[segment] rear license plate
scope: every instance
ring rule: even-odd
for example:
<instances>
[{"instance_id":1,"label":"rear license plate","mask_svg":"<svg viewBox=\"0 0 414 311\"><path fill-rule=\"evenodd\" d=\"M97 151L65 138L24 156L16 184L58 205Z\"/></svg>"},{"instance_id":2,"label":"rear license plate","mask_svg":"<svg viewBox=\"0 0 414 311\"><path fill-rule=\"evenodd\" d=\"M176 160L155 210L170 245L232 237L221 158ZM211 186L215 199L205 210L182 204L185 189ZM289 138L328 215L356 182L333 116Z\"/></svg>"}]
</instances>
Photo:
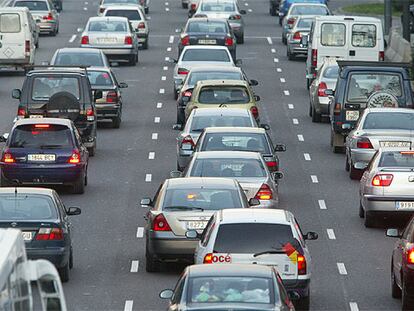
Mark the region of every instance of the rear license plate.
<instances>
[{"instance_id":1,"label":"rear license plate","mask_svg":"<svg viewBox=\"0 0 414 311\"><path fill-rule=\"evenodd\" d=\"M202 230L206 227L207 223L206 221L188 221L187 224L187 229L192 230L198 230L198 229Z\"/></svg>"},{"instance_id":2,"label":"rear license plate","mask_svg":"<svg viewBox=\"0 0 414 311\"><path fill-rule=\"evenodd\" d=\"M33 232L27 232L23 231L22 234L23 240L26 241L31 241L33 237Z\"/></svg>"},{"instance_id":3,"label":"rear license plate","mask_svg":"<svg viewBox=\"0 0 414 311\"><path fill-rule=\"evenodd\" d=\"M396 148L405 147L410 147L411 143L412 142L404 141L380 141L380 147L398 147Z\"/></svg>"},{"instance_id":4,"label":"rear license plate","mask_svg":"<svg viewBox=\"0 0 414 311\"><path fill-rule=\"evenodd\" d=\"M54 162L56 157L54 154L29 154L28 157L28 161L37 162Z\"/></svg>"},{"instance_id":5,"label":"rear license plate","mask_svg":"<svg viewBox=\"0 0 414 311\"><path fill-rule=\"evenodd\" d=\"M348 110L350 111L346 111L346 120L349 121L357 121L359 117L359 111L357 110Z\"/></svg>"},{"instance_id":6,"label":"rear license plate","mask_svg":"<svg viewBox=\"0 0 414 311\"><path fill-rule=\"evenodd\" d=\"M30 115L29 118L43 118L43 115Z\"/></svg>"},{"instance_id":7,"label":"rear license plate","mask_svg":"<svg viewBox=\"0 0 414 311\"><path fill-rule=\"evenodd\" d=\"M198 43L201 44L213 45L217 43L216 40L209 40L202 39L198 40Z\"/></svg>"},{"instance_id":8,"label":"rear license plate","mask_svg":"<svg viewBox=\"0 0 414 311\"><path fill-rule=\"evenodd\" d=\"M414 202L401 202L397 201L396 204L396 209L414 209Z\"/></svg>"},{"instance_id":9,"label":"rear license plate","mask_svg":"<svg viewBox=\"0 0 414 311\"><path fill-rule=\"evenodd\" d=\"M99 38L98 41L100 43L107 43L105 44L111 43L115 43L117 42L116 38Z\"/></svg>"}]
</instances>

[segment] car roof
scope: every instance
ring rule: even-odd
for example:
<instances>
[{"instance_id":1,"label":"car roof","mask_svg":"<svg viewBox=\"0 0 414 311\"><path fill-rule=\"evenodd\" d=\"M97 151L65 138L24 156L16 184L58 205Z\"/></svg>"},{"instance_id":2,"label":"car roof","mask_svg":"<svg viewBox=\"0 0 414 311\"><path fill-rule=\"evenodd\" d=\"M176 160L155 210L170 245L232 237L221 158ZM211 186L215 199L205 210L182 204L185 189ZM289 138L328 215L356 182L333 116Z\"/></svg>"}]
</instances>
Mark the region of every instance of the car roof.
<instances>
[{"instance_id":1,"label":"car roof","mask_svg":"<svg viewBox=\"0 0 414 311\"><path fill-rule=\"evenodd\" d=\"M101 50L94 48L88 48L70 47L66 47L64 48L60 48L56 51L59 53L67 53L72 52L77 53L88 54L86 53L95 54L100 54L101 52Z\"/></svg>"},{"instance_id":2,"label":"car roof","mask_svg":"<svg viewBox=\"0 0 414 311\"><path fill-rule=\"evenodd\" d=\"M315 19L316 20L327 21L335 21L352 20L356 22L381 22L380 19L372 17L364 16L354 16L336 15L324 15L320 16L316 16Z\"/></svg>"},{"instance_id":3,"label":"car roof","mask_svg":"<svg viewBox=\"0 0 414 311\"><path fill-rule=\"evenodd\" d=\"M119 5L121 4L117 4L111 5L113 4L108 5L108 6L105 10L105 11L108 10L142 10L142 6L138 4L131 4L133 3L126 5L125 4Z\"/></svg>"},{"instance_id":4,"label":"car roof","mask_svg":"<svg viewBox=\"0 0 414 311\"><path fill-rule=\"evenodd\" d=\"M111 16L94 16L89 18L89 22L92 21L102 21L107 22L111 20L116 21L128 21L128 19L127 17Z\"/></svg>"},{"instance_id":5,"label":"car roof","mask_svg":"<svg viewBox=\"0 0 414 311\"><path fill-rule=\"evenodd\" d=\"M212 133L250 133L265 134L266 130L262 128L256 127L258 128L250 127L209 127L204 129L205 134Z\"/></svg>"},{"instance_id":6,"label":"car roof","mask_svg":"<svg viewBox=\"0 0 414 311\"><path fill-rule=\"evenodd\" d=\"M53 67L53 65L50 65L52 66L42 69L36 69L30 70L27 74L27 76L29 76L37 74L75 74L86 75L86 66L85 68L77 67L78 66L72 67L71 66L65 67Z\"/></svg>"},{"instance_id":7,"label":"car roof","mask_svg":"<svg viewBox=\"0 0 414 311\"><path fill-rule=\"evenodd\" d=\"M288 216L290 212L286 210L280 209L260 209L256 208L244 209L239 208L235 209L228 209L217 211L220 215L220 224L241 223L263 223L278 224L291 225Z\"/></svg>"},{"instance_id":8,"label":"car roof","mask_svg":"<svg viewBox=\"0 0 414 311\"><path fill-rule=\"evenodd\" d=\"M290 7L290 9L296 6L322 6L327 8L327 5L323 3L317 2L294 2Z\"/></svg>"},{"instance_id":9,"label":"car roof","mask_svg":"<svg viewBox=\"0 0 414 311\"><path fill-rule=\"evenodd\" d=\"M211 177L184 177L182 178L174 178L168 179L168 188L171 189L178 188L178 189L199 187L204 188L214 187L214 188L218 187L233 188L233 189L237 188L236 184L234 179L227 178Z\"/></svg>"},{"instance_id":10,"label":"car roof","mask_svg":"<svg viewBox=\"0 0 414 311\"><path fill-rule=\"evenodd\" d=\"M197 49L208 50L228 50L226 46L222 46L204 45L191 45L189 46L185 46L183 50L183 52L187 50Z\"/></svg>"},{"instance_id":11,"label":"car roof","mask_svg":"<svg viewBox=\"0 0 414 311\"><path fill-rule=\"evenodd\" d=\"M193 115L202 116L218 116L216 115L225 116L249 116L249 112L247 109L241 108L222 108L222 109L215 107L216 108L211 108L195 109L191 112L195 114Z\"/></svg>"},{"instance_id":12,"label":"car roof","mask_svg":"<svg viewBox=\"0 0 414 311\"><path fill-rule=\"evenodd\" d=\"M194 153L194 157L198 159L213 159L218 158L216 159L227 158L248 159L258 159L260 158L260 154L256 152L246 151L202 151L200 152L196 152Z\"/></svg>"},{"instance_id":13,"label":"car roof","mask_svg":"<svg viewBox=\"0 0 414 311\"><path fill-rule=\"evenodd\" d=\"M189 74L193 73L194 72L231 72L242 73L242 71L240 67L224 66L209 66L205 65L207 66L198 66L191 69Z\"/></svg>"},{"instance_id":14,"label":"car roof","mask_svg":"<svg viewBox=\"0 0 414 311\"><path fill-rule=\"evenodd\" d=\"M222 85L229 86L247 86L249 85L247 81L243 80L201 80L197 82L197 84L199 87L206 86L218 86Z\"/></svg>"},{"instance_id":15,"label":"car roof","mask_svg":"<svg viewBox=\"0 0 414 311\"><path fill-rule=\"evenodd\" d=\"M197 22L220 22L227 23L227 20L224 18L217 18L199 17L195 17L188 19L188 23Z\"/></svg>"},{"instance_id":16,"label":"car roof","mask_svg":"<svg viewBox=\"0 0 414 311\"><path fill-rule=\"evenodd\" d=\"M227 276L260 277L272 277L272 268L268 266L263 265L241 264L214 265L200 264L198 265L192 265L186 268L190 277L215 276Z\"/></svg>"},{"instance_id":17,"label":"car roof","mask_svg":"<svg viewBox=\"0 0 414 311\"><path fill-rule=\"evenodd\" d=\"M378 112L392 112L409 113L414 113L414 111L413 109L403 108L399 108L383 107L380 107L376 108L366 108L365 113Z\"/></svg>"},{"instance_id":18,"label":"car roof","mask_svg":"<svg viewBox=\"0 0 414 311\"><path fill-rule=\"evenodd\" d=\"M15 128L16 126L25 125L43 124L62 125L69 127L72 127L72 123L73 122L68 119L58 118L26 118L18 120L14 123Z\"/></svg>"},{"instance_id":19,"label":"car roof","mask_svg":"<svg viewBox=\"0 0 414 311\"><path fill-rule=\"evenodd\" d=\"M31 187L0 187L0 194L16 194L14 193L21 194L38 194L52 196L54 192L54 190L49 188Z\"/></svg>"}]
</instances>

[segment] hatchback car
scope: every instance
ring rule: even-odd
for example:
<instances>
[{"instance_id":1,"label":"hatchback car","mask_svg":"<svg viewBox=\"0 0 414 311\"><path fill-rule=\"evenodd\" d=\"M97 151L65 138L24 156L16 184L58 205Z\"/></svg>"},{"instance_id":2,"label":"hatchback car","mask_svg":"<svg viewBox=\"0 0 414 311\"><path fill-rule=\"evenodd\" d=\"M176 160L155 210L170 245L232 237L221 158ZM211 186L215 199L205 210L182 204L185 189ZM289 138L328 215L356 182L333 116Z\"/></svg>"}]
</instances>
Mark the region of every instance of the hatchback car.
<instances>
[{"instance_id":1,"label":"hatchback car","mask_svg":"<svg viewBox=\"0 0 414 311\"><path fill-rule=\"evenodd\" d=\"M414 128L414 109L390 108L367 108L364 111L354 130L350 132L346 139L345 145L346 151L346 159L345 168L349 173L350 179L360 179L362 171L355 166L361 166L361 163L369 163L376 151L380 148L394 147L395 148L408 148L414 145L414 138L413 134Z\"/></svg>"},{"instance_id":2,"label":"hatchback car","mask_svg":"<svg viewBox=\"0 0 414 311\"><path fill-rule=\"evenodd\" d=\"M294 60L298 55L307 56L307 48L302 45L302 38L308 35L310 31L312 25L313 19L312 17L302 16L304 17L298 17L294 22L289 32L286 36L287 49L286 50L287 56L289 60Z\"/></svg>"},{"instance_id":3,"label":"hatchback car","mask_svg":"<svg viewBox=\"0 0 414 311\"><path fill-rule=\"evenodd\" d=\"M407 148L402 149L388 148L378 150L361 178L359 193L360 201L359 216L364 218L364 223L366 227L371 227L375 225L377 220L385 218L403 218L414 214L414 194L413 190L414 184L414 151Z\"/></svg>"},{"instance_id":4,"label":"hatchback car","mask_svg":"<svg viewBox=\"0 0 414 311\"><path fill-rule=\"evenodd\" d=\"M193 265L186 268L180 277L174 290L163 290L160 294L160 298L165 299L170 299L168 311L195 310L241 310L282 311L294 311L294 306L290 300L279 275L274 267L254 265L233 264L231 265Z\"/></svg>"},{"instance_id":5,"label":"hatchback car","mask_svg":"<svg viewBox=\"0 0 414 311\"><path fill-rule=\"evenodd\" d=\"M57 49L51 60L50 64L54 66L54 65L63 66L86 66L101 67L105 67L109 68L110 65L106 56L101 50L92 48L60 48L62 49Z\"/></svg>"},{"instance_id":6,"label":"hatchback car","mask_svg":"<svg viewBox=\"0 0 414 311\"><path fill-rule=\"evenodd\" d=\"M260 200L260 208L277 208L279 200L278 191L278 182L284 175L279 172L270 172L260 153L239 151L204 151L194 153L190 162L183 174L186 177L217 177L234 178L239 182L245 192L248 199L255 198ZM175 176L174 171L170 176Z\"/></svg>"},{"instance_id":7,"label":"hatchback car","mask_svg":"<svg viewBox=\"0 0 414 311\"><path fill-rule=\"evenodd\" d=\"M2 186L23 185L60 185L71 186L74 193L82 194L87 183L88 153L86 148L82 143L80 136L72 121L66 119L48 118L42 118L40 119L26 119L18 120L14 125L10 133L1 137L0 141L6 142L0 161L1 173L0 181Z\"/></svg>"},{"instance_id":8,"label":"hatchback car","mask_svg":"<svg viewBox=\"0 0 414 311\"><path fill-rule=\"evenodd\" d=\"M0 228L13 228L20 229L25 243L27 255L29 259L46 259L53 263L58 270L62 282L69 282L69 274L74 264L74 259L72 243L72 225L68 216L79 215L82 211L77 207L72 207L66 208L56 192L52 189L11 187L10 188L0 188Z\"/></svg>"},{"instance_id":9,"label":"hatchback car","mask_svg":"<svg viewBox=\"0 0 414 311\"><path fill-rule=\"evenodd\" d=\"M222 178L185 178L167 179L159 188L154 199L147 198L141 199L141 205L145 207L151 207L146 216L147 224L145 229L146 235L146 271L151 272L159 271L161 262L169 262L183 261L192 262L197 240L190 240L185 237L186 230L196 230L201 233L210 218L216 210L232 208L246 208L260 204L257 199L252 199L248 202L243 190L235 180Z\"/></svg>"},{"instance_id":10,"label":"hatchback car","mask_svg":"<svg viewBox=\"0 0 414 311\"><path fill-rule=\"evenodd\" d=\"M110 60L118 60L127 61L130 65L135 66L138 61L138 40L136 34L129 21L126 17L90 17L81 38L80 46L90 48L98 48L102 50Z\"/></svg>"},{"instance_id":11,"label":"hatchback car","mask_svg":"<svg viewBox=\"0 0 414 311\"><path fill-rule=\"evenodd\" d=\"M297 302L298 309L309 309L310 300L311 256L305 241L318 239L318 235L314 231L303 234L297 221L292 213L286 210L248 209L229 209L216 212L209 222L201 235L193 230L189 230L185 235L190 238L199 237L200 239L196 248L194 258L196 264L226 265L231 264L246 264L272 266L277 270L287 291L295 294L300 298Z\"/></svg>"}]
</instances>

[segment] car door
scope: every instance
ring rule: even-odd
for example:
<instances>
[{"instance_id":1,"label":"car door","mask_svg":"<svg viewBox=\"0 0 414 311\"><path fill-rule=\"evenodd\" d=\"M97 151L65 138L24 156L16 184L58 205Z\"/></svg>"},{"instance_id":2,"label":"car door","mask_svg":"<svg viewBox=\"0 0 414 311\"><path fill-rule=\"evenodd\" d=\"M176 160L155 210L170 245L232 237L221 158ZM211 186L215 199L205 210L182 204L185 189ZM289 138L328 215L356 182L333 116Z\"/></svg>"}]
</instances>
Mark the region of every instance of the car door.
<instances>
[{"instance_id":1,"label":"car door","mask_svg":"<svg viewBox=\"0 0 414 311\"><path fill-rule=\"evenodd\" d=\"M6 63L13 63L14 60L18 60L26 58L26 45L29 45L30 51L32 50L32 40L26 40L25 35L25 29L21 14L20 12L5 12L0 14L0 60L2 60Z\"/></svg>"},{"instance_id":2,"label":"car door","mask_svg":"<svg viewBox=\"0 0 414 311\"><path fill-rule=\"evenodd\" d=\"M349 59L349 43L347 38L349 38L349 22L345 20L340 20L336 21L327 21L321 22L319 32L318 44L319 48L317 50L317 68L324 62L325 58L331 57L335 57L339 59Z\"/></svg>"},{"instance_id":3,"label":"car door","mask_svg":"<svg viewBox=\"0 0 414 311\"><path fill-rule=\"evenodd\" d=\"M413 242L414 228L414 217L407 226L404 231L401 238L396 241L394 246L393 255L393 265L394 273L397 284L402 286L401 273L403 262L403 253L405 253L406 247Z\"/></svg>"},{"instance_id":4,"label":"car door","mask_svg":"<svg viewBox=\"0 0 414 311\"><path fill-rule=\"evenodd\" d=\"M379 51L384 51L382 40L380 34L381 29L377 29L377 25L373 23L365 22L349 22L348 26L349 38L349 60L368 61L379 61Z\"/></svg>"},{"instance_id":5,"label":"car door","mask_svg":"<svg viewBox=\"0 0 414 311\"><path fill-rule=\"evenodd\" d=\"M179 279L175 287L173 296L172 296L169 307L169 311L177 311L182 310L181 305L182 298L186 280L187 276L187 273L183 273Z\"/></svg>"}]
</instances>

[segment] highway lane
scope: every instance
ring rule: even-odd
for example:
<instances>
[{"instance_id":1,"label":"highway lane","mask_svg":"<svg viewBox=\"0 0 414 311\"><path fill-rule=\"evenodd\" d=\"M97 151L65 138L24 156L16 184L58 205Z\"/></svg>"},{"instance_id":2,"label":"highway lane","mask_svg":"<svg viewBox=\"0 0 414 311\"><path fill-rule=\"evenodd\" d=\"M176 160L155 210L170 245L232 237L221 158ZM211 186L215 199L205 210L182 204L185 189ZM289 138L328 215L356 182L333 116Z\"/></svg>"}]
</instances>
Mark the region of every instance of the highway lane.
<instances>
[{"instance_id":1,"label":"highway lane","mask_svg":"<svg viewBox=\"0 0 414 311\"><path fill-rule=\"evenodd\" d=\"M152 0L150 7L150 49L139 53L140 62L136 67L122 66L114 68L119 81L126 81L130 87L123 92L124 100L123 123L118 131L104 125L99 128L97 155L91 159L89 170L89 184L84 195L73 195L63 192L62 197L67 206L80 206L83 210L82 215L73 219L76 231L74 235L75 267L72 271L71 280L64 287L70 310L163 310L166 304L158 298L159 290L173 287L182 268L169 265L160 273L150 274L145 272L145 242L138 228L143 227L145 210L137 205L141 197L154 194L159 184L175 166L175 133L171 128L175 120L175 102L172 98L172 65L165 62L165 57L176 57L177 34L175 30L184 26L186 15L179 2ZM260 85L254 89L261 96L260 109L262 122L271 124L273 141L286 143L288 151L280 156L285 177L280 186L281 206L294 212L304 231L313 230L319 233L320 239L309 243L313 259L313 276L311 288L311 306L313 310L379 310L398 310L399 302L391 299L389 279L390 254L393 241L385 238L383 229L365 229L358 215L358 183L349 179L344 170L344 156L331 153L329 149L329 124L313 124L308 116L308 97L305 85L303 61L287 61L285 48L280 41L281 30L275 19L268 15L267 1L242 0L241 5L251 10L246 17L246 44L238 46L238 57L243 59L243 67L250 78L259 79ZM79 28L84 27L88 17L96 14L98 2L83 1L66 1L61 18L60 34L56 38L42 37L37 57L38 62L49 59L57 47L77 46L79 42ZM3 99L0 109L0 130L9 128L18 104L9 97L11 89L22 86L22 76L10 76L1 75L0 95ZM340 275L339 262L342 274L344 266L348 274ZM149 152L154 154L154 159L149 159ZM332 5L339 1L331 0Z\"/></svg>"}]
</instances>

